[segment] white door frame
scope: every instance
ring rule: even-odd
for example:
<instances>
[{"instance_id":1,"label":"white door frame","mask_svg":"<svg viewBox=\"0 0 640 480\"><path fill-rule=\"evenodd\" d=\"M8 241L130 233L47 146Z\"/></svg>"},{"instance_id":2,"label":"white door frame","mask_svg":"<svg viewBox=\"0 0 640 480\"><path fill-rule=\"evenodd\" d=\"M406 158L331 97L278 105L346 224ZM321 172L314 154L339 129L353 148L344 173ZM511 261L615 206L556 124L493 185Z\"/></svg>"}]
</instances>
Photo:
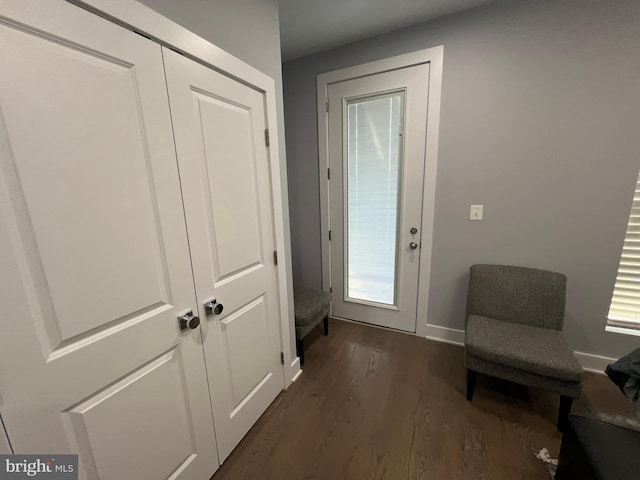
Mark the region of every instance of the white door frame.
<instances>
[{"instance_id":1,"label":"white door frame","mask_svg":"<svg viewBox=\"0 0 640 480\"><path fill-rule=\"evenodd\" d=\"M295 334L293 310L293 288L286 164L278 140L278 132L276 111L275 80L267 75L144 5L134 0L66 0L106 18L111 21L143 35L204 65L255 89L265 94L266 104L266 123L270 133L269 153L271 170L271 179L276 247L278 253L277 280L281 337L281 346L284 357L283 375L285 389L301 374L299 359L296 355L294 342ZM26 10L27 4L22 0L11 0L12 7Z\"/></svg>"},{"instance_id":2,"label":"white door frame","mask_svg":"<svg viewBox=\"0 0 640 480\"><path fill-rule=\"evenodd\" d=\"M421 249L419 275L416 335L427 336L428 332L427 319L435 207L435 195L440 113L444 45L434 47L318 75L317 80L317 101L320 186L322 262L323 290L329 291L331 275L330 264L330 243L328 233L330 229L330 210L329 179L325 173L329 167L328 120L328 88L331 84L421 64L429 63L430 69L428 86L429 96L427 111L427 124L425 158L423 203L422 208Z\"/></svg>"}]
</instances>

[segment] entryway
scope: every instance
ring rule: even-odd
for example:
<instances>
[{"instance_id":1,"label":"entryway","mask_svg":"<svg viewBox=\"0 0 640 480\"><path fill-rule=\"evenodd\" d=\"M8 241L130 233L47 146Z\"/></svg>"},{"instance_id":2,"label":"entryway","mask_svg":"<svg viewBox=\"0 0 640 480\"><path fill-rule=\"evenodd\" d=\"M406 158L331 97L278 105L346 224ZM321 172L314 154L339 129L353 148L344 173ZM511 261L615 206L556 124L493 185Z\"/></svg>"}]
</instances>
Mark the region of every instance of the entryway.
<instances>
[{"instance_id":1,"label":"entryway","mask_svg":"<svg viewBox=\"0 0 640 480\"><path fill-rule=\"evenodd\" d=\"M432 124L437 128L438 117L430 106L432 99L439 104L439 67L432 68L433 59L442 59L442 48L428 50L325 74L318 77L319 119L319 133L321 173L327 167L325 196L322 200L323 222L328 226L323 242L324 287L332 292L332 316L416 333L421 282L428 282L430 267L433 207L435 192L435 155L428 155L430 144L437 142L437 130L429 129Z\"/></svg>"}]
</instances>

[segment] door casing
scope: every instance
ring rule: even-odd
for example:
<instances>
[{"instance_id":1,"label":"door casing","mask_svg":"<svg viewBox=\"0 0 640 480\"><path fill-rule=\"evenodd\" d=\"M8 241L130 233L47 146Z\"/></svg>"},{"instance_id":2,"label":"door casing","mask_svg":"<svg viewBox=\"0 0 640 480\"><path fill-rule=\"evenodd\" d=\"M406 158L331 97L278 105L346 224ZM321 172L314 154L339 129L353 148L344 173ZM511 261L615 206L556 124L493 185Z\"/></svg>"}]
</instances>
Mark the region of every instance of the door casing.
<instances>
[{"instance_id":1,"label":"door casing","mask_svg":"<svg viewBox=\"0 0 640 480\"><path fill-rule=\"evenodd\" d=\"M319 153L322 263L323 290L330 291L331 283L331 244L329 239L330 221L330 210L329 179L325 172L329 170L329 141L328 108L333 108L328 102L328 88L330 84L427 63L430 68L428 87L429 91L429 100L427 108L427 122L424 179L424 190L422 206L422 220L420 236L422 242L420 258L416 335L428 337L433 326L429 325L427 316L432 253L438 144L444 46L443 45L342 69L318 75L317 84L318 137Z\"/></svg>"}]
</instances>

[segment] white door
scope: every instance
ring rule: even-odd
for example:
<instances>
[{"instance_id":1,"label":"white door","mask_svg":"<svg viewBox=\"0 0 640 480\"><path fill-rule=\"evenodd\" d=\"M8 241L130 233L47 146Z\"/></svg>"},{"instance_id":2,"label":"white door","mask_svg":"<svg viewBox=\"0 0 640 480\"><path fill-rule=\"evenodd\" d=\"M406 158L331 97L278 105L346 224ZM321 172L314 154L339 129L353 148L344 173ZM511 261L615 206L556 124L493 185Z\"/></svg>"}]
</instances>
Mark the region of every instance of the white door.
<instances>
[{"instance_id":1,"label":"white door","mask_svg":"<svg viewBox=\"0 0 640 480\"><path fill-rule=\"evenodd\" d=\"M219 454L222 462L283 388L276 290L276 268L273 261L274 241L268 148L265 143L265 111L263 94L171 51L163 49L166 71L198 301L201 306L215 299L214 311L203 320L204 347Z\"/></svg>"},{"instance_id":2,"label":"white door","mask_svg":"<svg viewBox=\"0 0 640 480\"><path fill-rule=\"evenodd\" d=\"M333 316L360 321L415 333L419 266L423 184L429 72L429 64L415 66L332 84L328 88L329 109L328 121L330 173L331 283L333 291Z\"/></svg>"},{"instance_id":3,"label":"white door","mask_svg":"<svg viewBox=\"0 0 640 480\"><path fill-rule=\"evenodd\" d=\"M0 307L3 331L0 337L0 411L16 453L79 453L81 479L207 479L219 466L199 328L180 331L176 316L198 307L196 303L160 46L68 3L67 1L4 1L0 10L0 177Z\"/></svg>"}]
</instances>

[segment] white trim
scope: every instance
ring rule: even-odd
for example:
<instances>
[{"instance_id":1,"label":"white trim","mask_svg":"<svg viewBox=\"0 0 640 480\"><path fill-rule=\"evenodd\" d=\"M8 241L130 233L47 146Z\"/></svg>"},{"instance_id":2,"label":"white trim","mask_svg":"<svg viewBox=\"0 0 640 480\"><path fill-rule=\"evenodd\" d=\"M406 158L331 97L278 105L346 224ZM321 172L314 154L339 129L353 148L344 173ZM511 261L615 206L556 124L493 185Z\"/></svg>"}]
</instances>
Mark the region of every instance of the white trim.
<instances>
[{"instance_id":1,"label":"white trim","mask_svg":"<svg viewBox=\"0 0 640 480\"><path fill-rule=\"evenodd\" d=\"M317 82L318 86L330 84L399 69L426 63L438 62L442 63L444 45L433 47L362 64L317 75ZM320 114L324 110L324 97L321 97L322 107ZM429 86L431 88L431 79Z\"/></svg>"},{"instance_id":2,"label":"white trim","mask_svg":"<svg viewBox=\"0 0 640 480\"><path fill-rule=\"evenodd\" d=\"M465 334L464 330L453 329L435 325L426 325L425 332L425 338L436 341L460 346L464 346Z\"/></svg>"},{"instance_id":3,"label":"white trim","mask_svg":"<svg viewBox=\"0 0 640 480\"><path fill-rule=\"evenodd\" d=\"M329 198L329 180L326 173L330 166L328 151L329 151L328 134L328 113L326 110L326 102L328 102L328 84L321 81L320 76L317 77L317 96L318 130L319 169L320 204L321 222L321 256L322 278L322 287L324 291L330 291L331 281L331 268L330 245L328 234L330 222L329 213L330 209Z\"/></svg>"},{"instance_id":4,"label":"white trim","mask_svg":"<svg viewBox=\"0 0 640 480\"><path fill-rule=\"evenodd\" d=\"M192 59L243 83L265 91L268 83L274 81L270 77L253 67L148 7L134 0L66 0L107 19L146 36L155 42L184 54Z\"/></svg>"},{"instance_id":5,"label":"white trim","mask_svg":"<svg viewBox=\"0 0 640 480\"><path fill-rule=\"evenodd\" d=\"M297 380L302 375L303 371L300 367L300 362L299 357L296 357L294 361L292 363L291 361L291 366L290 370L291 372L295 372L291 379L289 386Z\"/></svg>"},{"instance_id":6,"label":"white trim","mask_svg":"<svg viewBox=\"0 0 640 480\"><path fill-rule=\"evenodd\" d=\"M328 96L328 86L333 83L426 63L430 64L425 161L422 214L420 268L417 304L416 335L426 336L428 329L427 321L435 207L435 194L442 80L444 46L430 48L318 75L317 85L318 139L320 184L322 265L323 290L329 291L331 275L330 266L330 245L328 234L330 224L329 207L329 183L326 177L326 172L329 167L328 140L328 115L325 106ZM418 323L417 319L425 319Z\"/></svg>"},{"instance_id":7,"label":"white trim","mask_svg":"<svg viewBox=\"0 0 640 480\"><path fill-rule=\"evenodd\" d=\"M290 386L292 378L298 374L299 366L295 367L297 358L291 346L291 334L294 322L293 311L293 287L291 265L292 265L289 235L288 195L286 179L286 166L284 157L280 153L276 107L275 82L272 78L151 9L133 0L66 0L70 3L75 4L124 27L142 34L159 44L177 51L198 62L257 90L264 93L266 98L266 121L270 134L270 143L269 147L276 247L280 260L277 267L281 337L281 347L286 359L294 359L293 363L285 362L282 373L284 389ZM25 10L34 7L21 0L15 0L13 8Z\"/></svg>"},{"instance_id":8,"label":"white trim","mask_svg":"<svg viewBox=\"0 0 640 480\"><path fill-rule=\"evenodd\" d=\"M585 371L597 374L603 375L606 368L608 364L616 361L618 359L598 355L575 351L575 354L579 362Z\"/></svg>"},{"instance_id":9,"label":"white trim","mask_svg":"<svg viewBox=\"0 0 640 480\"><path fill-rule=\"evenodd\" d=\"M452 329L440 326L432 325L427 325L426 328L427 333L426 338L430 340L461 346L464 346L465 330ZM582 368L588 372L598 374L604 374L604 371L608 364L618 359L576 351L574 352Z\"/></svg>"},{"instance_id":10,"label":"white trim","mask_svg":"<svg viewBox=\"0 0 640 480\"><path fill-rule=\"evenodd\" d=\"M444 47L431 48L429 91L427 118L427 126L423 196L421 239L420 270L418 290L418 303L416 323L416 334L426 336L428 332L428 311L434 227L435 213L435 198L439 132ZM425 232L430 232L430 235L425 235Z\"/></svg>"}]
</instances>

